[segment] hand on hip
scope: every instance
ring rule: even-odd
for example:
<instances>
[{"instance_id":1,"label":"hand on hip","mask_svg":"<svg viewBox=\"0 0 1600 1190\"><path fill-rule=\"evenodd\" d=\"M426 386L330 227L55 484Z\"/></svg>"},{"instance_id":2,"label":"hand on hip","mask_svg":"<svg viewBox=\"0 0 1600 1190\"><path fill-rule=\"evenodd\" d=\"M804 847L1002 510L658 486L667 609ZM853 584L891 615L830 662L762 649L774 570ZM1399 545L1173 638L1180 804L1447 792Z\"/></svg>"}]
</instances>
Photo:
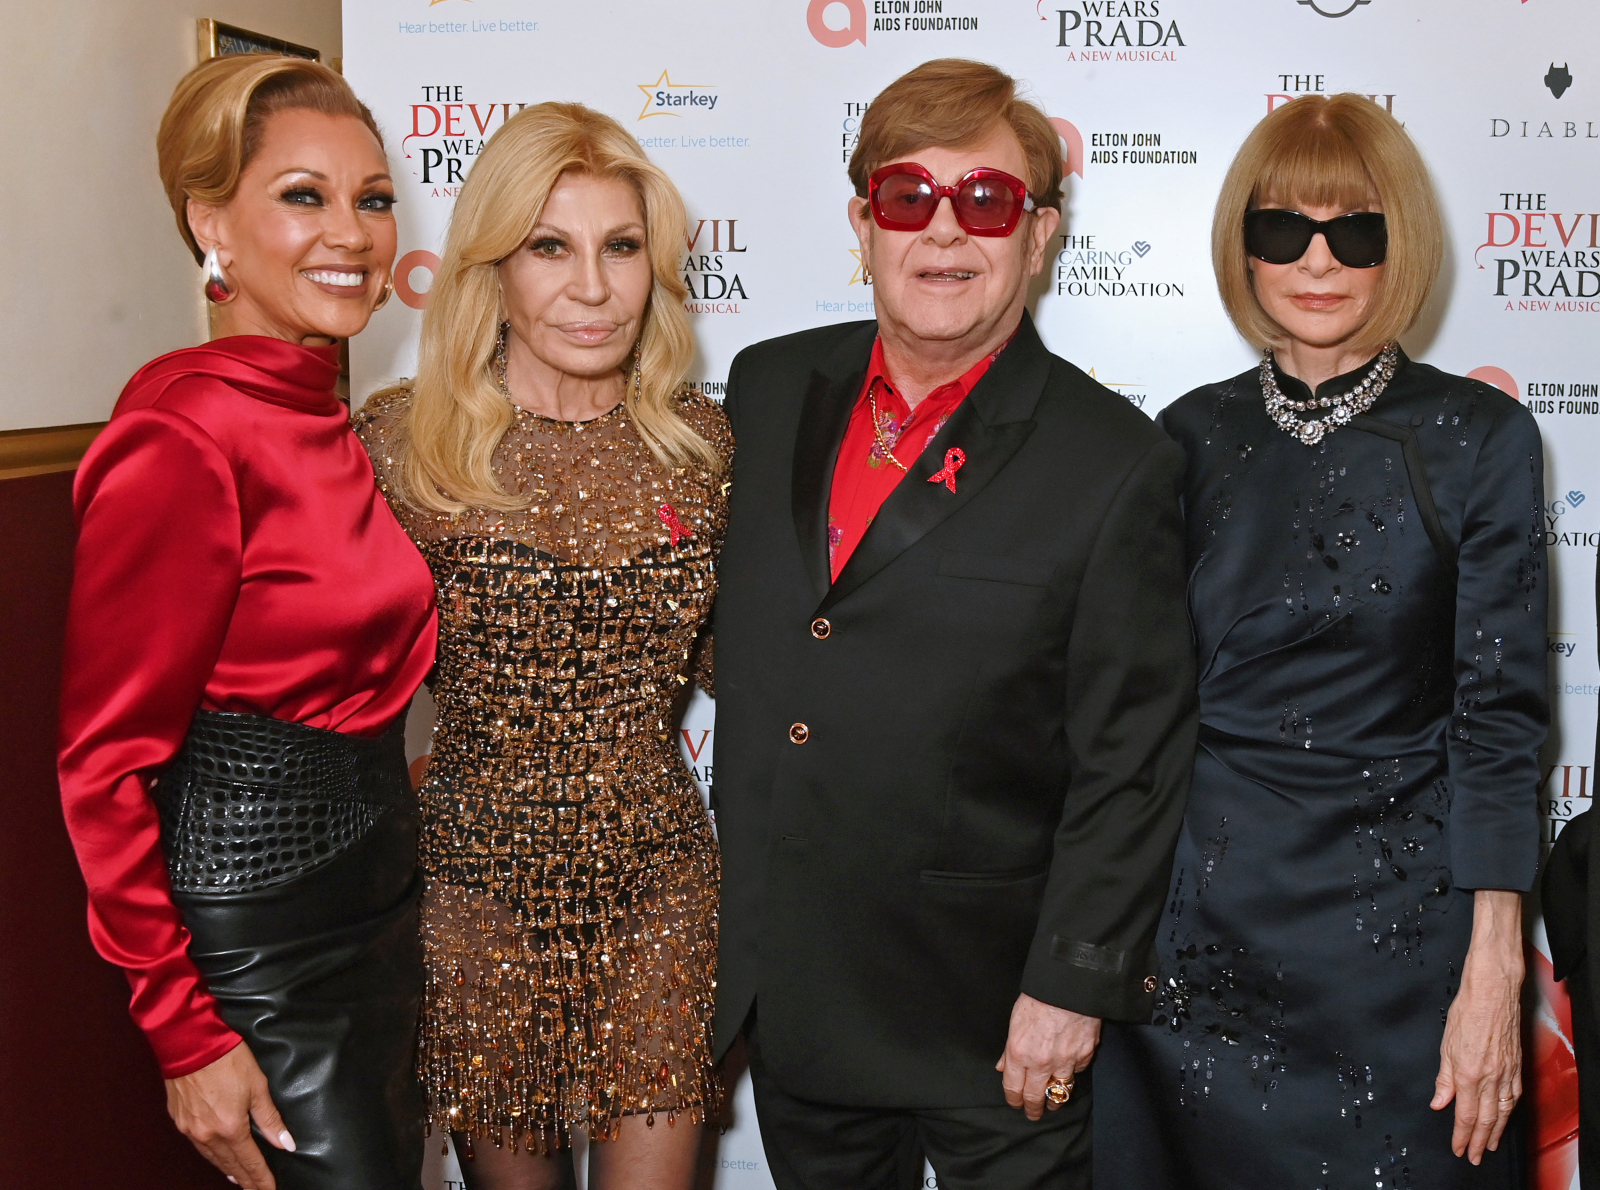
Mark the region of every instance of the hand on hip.
<instances>
[{"instance_id":1,"label":"hand on hip","mask_svg":"<svg viewBox=\"0 0 1600 1190\"><path fill-rule=\"evenodd\" d=\"M221 1058L190 1074L166 1081L168 1111L178 1128L210 1162L244 1190L274 1190L275 1181L251 1135L251 1119L269 1142L279 1148L294 1151L295 1145L271 1099L267 1081L247 1044L241 1043Z\"/></svg>"}]
</instances>

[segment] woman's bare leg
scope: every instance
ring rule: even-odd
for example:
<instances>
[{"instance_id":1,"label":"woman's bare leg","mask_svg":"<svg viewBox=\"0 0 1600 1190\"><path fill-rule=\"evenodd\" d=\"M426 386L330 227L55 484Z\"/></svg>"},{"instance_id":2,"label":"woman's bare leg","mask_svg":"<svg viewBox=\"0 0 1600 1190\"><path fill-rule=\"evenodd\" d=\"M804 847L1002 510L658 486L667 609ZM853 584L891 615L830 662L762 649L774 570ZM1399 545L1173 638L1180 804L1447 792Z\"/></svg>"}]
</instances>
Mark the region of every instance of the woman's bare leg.
<instances>
[{"instance_id":1,"label":"woman's bare leg","mask_svg":"<svg viewBox=\"0 0 1600 1190\"><path fill-rule=\"evenodd\" d=\"M644 1115L632 1115L621 1118L619 1134L614 1140L590 1144L591 1190L691 1190L696 1176L703 1126L691 1121L685 1112L669 1125L664 1112L656 1112L653 1127L648 1126Z\"/></svg>"},{"instance_id":2,"label":"woman's bare leg","mask_svg":"<svg viewBox=\"0 0 1600 1190\"><path fill-rule=\"evenodd\" d=\"M477 1139L470 1144L471 1159L467 1155L469 1150L467 1137L456 1132L452 1137L467 1190L575 1190L576 1182L570 1149L558 1151L548 1156L540 1156L521 1149L514 1153L508 1148L496 1147L491 1140Z\"/></svg>"}]
</instances>

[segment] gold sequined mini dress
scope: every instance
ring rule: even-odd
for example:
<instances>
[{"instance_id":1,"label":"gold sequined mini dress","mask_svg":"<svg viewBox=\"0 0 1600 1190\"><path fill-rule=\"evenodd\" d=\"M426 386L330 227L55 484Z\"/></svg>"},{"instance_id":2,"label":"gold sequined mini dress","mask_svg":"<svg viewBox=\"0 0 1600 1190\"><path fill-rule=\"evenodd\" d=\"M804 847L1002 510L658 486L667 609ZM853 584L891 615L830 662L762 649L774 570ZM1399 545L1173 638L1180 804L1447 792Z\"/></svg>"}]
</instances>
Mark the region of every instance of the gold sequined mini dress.
<instances>
[{"instance_id":1,"label":"gold sequined mini dress","mask_svg":"<svg viewBox=\"0 0 1600 1190\"><path fill-rule=\"evenodd\" d=\"M726 513L725 483L699 468L668 468L655 459L621 406L590 422L562 422L519 410L493 458L503 487L532 501L522 512L439 516L390 500L436 577L440 622L433 754L420 788L427 976L419 1060L433 1128L540 1152L566 1146L574 1128L600 1139L614 1136L622 1115L643 1114L652 1126L715 1116L720 1090L710 1059L719 867L712 825L674 739L674 708L693 676L709 689L708 622ZM404 392L371 401L356 420L386 494L395 491L398 417L409 397ZM678 411L726 459L733 446L724 414L712 401L686 390Z\"/></svg>"}]
</instances>

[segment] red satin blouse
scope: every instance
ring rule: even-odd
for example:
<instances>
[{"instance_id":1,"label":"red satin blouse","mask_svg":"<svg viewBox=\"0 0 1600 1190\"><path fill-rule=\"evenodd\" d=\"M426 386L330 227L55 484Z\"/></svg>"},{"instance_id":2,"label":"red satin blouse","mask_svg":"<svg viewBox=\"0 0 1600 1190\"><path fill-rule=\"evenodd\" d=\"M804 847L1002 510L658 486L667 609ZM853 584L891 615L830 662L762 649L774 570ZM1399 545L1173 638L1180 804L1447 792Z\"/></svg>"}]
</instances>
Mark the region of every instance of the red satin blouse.
<instances>
[{"instance_id":1,"label":"red satin blouse","mask_svg":"<svg viewBox=\"0 0 1600 1190\"><path fill-rule=\"evenodd\" d=\"M89 932L100 955L125 969L132 988L131 1013L150 1039L166 1078L190 1073L221 1057L241 1040L223 1022L186 950L189 937L171 897L149 783L175 756L197 708L258 714L357 735L379 735L405 708L433 662L437 633L432 576L376 488L373 470L336 395L337 348L310 348L265 337L239 336L162 356L136 373L77 473L73 496L80 530L69 614L62 702L59 774L66 820L89 890Z\"/></svg>"}]
</instances>

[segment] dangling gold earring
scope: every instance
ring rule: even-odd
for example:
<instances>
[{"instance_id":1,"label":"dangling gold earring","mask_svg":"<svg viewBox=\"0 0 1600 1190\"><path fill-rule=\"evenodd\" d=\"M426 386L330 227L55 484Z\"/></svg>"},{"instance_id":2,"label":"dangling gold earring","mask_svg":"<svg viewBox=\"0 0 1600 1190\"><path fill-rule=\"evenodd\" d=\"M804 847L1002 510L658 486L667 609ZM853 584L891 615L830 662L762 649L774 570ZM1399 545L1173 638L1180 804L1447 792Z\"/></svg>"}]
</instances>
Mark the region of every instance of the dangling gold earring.
<instances>
[{"instance_id":1,"label":"dangling gold earring","mask_svg":"<svg viewBox=\"0 0 1600 1190\"><path fill-rule=\"evenodd\" d=\"M635 343L632 356L633 362L633 372L634 404L636 409L642 400L642 338Z\"/></svg>"},{"instance_id":2,"label":"dangling gold earring","mask_svg":"<svg viewBox=\"0 0 1600 1190\"><path fill-rule=\"evenodd\" d=\"M372 308L372 312L375 313L383 308L392 295L394 288L394 283L392 273L386 277L385 287L381 295Z\"/></svg>"},{"instance_id":3,"label":"dangling gold earring","mask_svg":"<svg viewBox=\"0 0 1600 1190\"><path fill-rule=\"evenodd\" d=\"M507 341L510 328L510 321L501 321L498 326L495 349L491 361L491 373L500 392L509 402L510 396L506 380L507 360Z\"/></svg>"},{"instance_id":4,"label":"dangling gold earring","mask_svg":"<svg viewBox=\"0 0 1600 1190\"><path fill-rule=\"evenodd\" d=\"M206 298L214 304L224 304L234 299L236 292L230 289L221 268L217 253L217 249L214 245L206 254L203 266L205 273L203 291Z\"/></svg>"}]
</instances>

